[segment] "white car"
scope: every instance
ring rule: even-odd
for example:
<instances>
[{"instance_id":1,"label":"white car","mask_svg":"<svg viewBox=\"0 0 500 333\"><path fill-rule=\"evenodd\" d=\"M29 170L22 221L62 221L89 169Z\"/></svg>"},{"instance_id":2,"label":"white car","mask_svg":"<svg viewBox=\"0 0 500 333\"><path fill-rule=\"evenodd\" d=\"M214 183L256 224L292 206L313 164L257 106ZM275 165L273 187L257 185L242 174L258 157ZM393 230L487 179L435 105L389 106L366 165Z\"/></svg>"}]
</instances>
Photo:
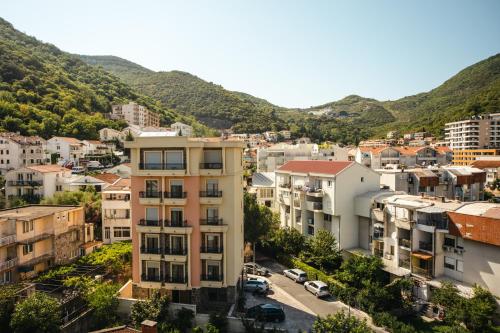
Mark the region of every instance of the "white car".
<instances>
[{"instance_id":1,"label":"white car","mask_svg":"<svg viewBox=\"0 0 500 333\"><path fill-rule=\"evenodd\" d=\"M288 277L296 282L302 283L303 282L307 281L307 275L304 271L297 269L289 269L283 271L284 276Z\"/></svg>"},{"instance_id":2,"label":"white car","mask_svg":"<svg viewBox=\"0 0 500 333\"><path fill-rule=\"evenodd\" d=\"M330 295L327 284L321 281L309 281L304 283L304 288L319 298L321 297L325 297Z\"/></svg>"},{"instance_id":3,"label":"white car","mask_svg":"<svg viewBox=\"0 0 500 333\"><path fill-rule=\"evenodd\" d=\"M257 281L261 282L265 284L268 291L270 288L269 283L266 279L259 277L247 277L247 281Z\"/></svg>"}]
</instances>

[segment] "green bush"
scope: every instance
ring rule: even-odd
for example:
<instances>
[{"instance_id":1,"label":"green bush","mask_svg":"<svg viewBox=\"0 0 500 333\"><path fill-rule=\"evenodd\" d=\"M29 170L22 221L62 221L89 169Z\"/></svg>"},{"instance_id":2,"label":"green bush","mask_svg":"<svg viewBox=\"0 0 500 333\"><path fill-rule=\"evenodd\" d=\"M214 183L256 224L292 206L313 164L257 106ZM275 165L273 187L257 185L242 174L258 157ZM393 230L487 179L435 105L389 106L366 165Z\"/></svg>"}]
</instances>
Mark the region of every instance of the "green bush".
<instances>
[{"instance_id":1,"label":"green bush","mask_svg":"<svg viewBox=\"0 0 500 333\"><path fill-rule=\"evenodd\" d=\"M307 264L296 258L290 258L291 266L298 269L302 270L307 273L309 280L319 280L324 282L329 285L330 292L334 295L338 297L344 294L347 287L342 283L335 279L331 276L326 274L318 269L315 268Z\"/></svg>"}]
</instances>

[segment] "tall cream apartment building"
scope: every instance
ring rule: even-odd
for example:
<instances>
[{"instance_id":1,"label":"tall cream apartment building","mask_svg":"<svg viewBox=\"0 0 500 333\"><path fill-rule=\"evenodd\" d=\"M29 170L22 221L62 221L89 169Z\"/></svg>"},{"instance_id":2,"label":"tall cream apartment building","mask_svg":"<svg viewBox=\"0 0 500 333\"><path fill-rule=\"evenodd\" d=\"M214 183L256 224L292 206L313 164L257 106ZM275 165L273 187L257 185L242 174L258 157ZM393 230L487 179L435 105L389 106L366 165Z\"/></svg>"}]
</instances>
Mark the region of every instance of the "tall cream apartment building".
<instances>
[{"instance_id":1,"label":"tall cream apartment building","mask_svg":"<svg viewBox=\"0 0 500 333\"><path fill-rule=\"evenodd\" d=\"M16 133L6 132L0 134L0 174L5 175L10 170L15 170L23 167L44 164L50 162L50 156L46 153L47 143L43 138L36 136L23 136Z\"/></svg>"},{"instance_id":2,"label":"tall cream apartment building","mask_svg":"<svg viewBox=\"0 0 500 333\"><path fill-rule=\"evenodd\" d=\"M17 282L25 278L31 277L46 270L54 265L66 264L96 247L98 243L94 242L93 225L85 223L83 207L77 206L65 206L31 205L12 209L0 210L0 284Z\"/></svg>"},{"instance_id":3,"label":"tall cream apartment building","mask_svg":"<svg viewBox=\"0 0 500 333\"><path fill-rule=\"evenodd\" d=\"M120 179L102 191L101 208L102 206L102 226L103 244L110 244L119 241L124 241L131 240L131 206L130 202L131 190L131 180L126 178L124 179Z\"/></svg>"},{"instance_id":4,"label":"tall cream apartment building","mask_svg":"<svg viewBox=\"0 0 500 333\"><path fill-rule=\"evenodd\" d=\"M160 127L160 117L158 113L153 112L149 110L145 107L134 102L129 102L128 104L116 105L112 105L112 112L111 117L114 119L122 119L126 121L129 125L136 125L142 127L146 127L150 126L155 127Z\"/></svg>"},{"instance_id":5,"label":"tall cream apartment building","mask_svg":"<svg viewBox=\"0 0 500 333\"><path fill-rule=\"evenodd\" d=\"M496 148L500 147L500 113L492 114L480 116L476 116L470 119L449 123L445 123L445 140L451 149L456 150L481 149L490 148Z\"/></svg>"},{"instance_id":6,"label":"tall cream apartment building","mask_svg":"<svg viewBox=\"0 0 500 333\"><path fill-rule=\"evenodd\" d=\"M168 136L162 132L141 134L132 141L125 142L125 147L130 148L132 172L131 181L132 236L133 248L133 296L141 298L148 296L152 290L161 289L175 302L196 304L203 308L209 308L214 304L234 301L243 263L243 168L242 155L245 145L243 141L235 141L216 138L191 138L180 136Z\"/></svg>"}]
</instances>

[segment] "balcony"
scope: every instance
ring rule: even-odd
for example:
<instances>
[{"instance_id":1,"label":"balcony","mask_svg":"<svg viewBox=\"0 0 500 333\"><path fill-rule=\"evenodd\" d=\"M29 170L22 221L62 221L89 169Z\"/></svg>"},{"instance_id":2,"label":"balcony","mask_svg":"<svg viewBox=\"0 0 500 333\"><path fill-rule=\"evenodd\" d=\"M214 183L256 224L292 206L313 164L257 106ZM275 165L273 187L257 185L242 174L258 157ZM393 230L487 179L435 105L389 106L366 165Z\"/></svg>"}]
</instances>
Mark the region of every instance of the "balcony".
<instances>
[{"instance_id":1,"label":"balcony","mask_svg":"<svg viewBox=\"0 0 500 333\"><path fill-rule=\"evenodd\" d=\"M144 246L140 248L141 259L148 260L159 260L161 255L163 254L163 248L159 247L144 247Z\"/></svg>"},{"instance_id":2,"label":"balcony","mask_svg":"<svg viewBox=\"0 0 500 333\"><path fill-rule=\"evenodd\" d=\"M376 256L382 258L383 256L383 249L377 248L375 248L374 251L374 256Z\"/></svg>"},{"instance_id":3,"label":"balcony","mask_svg":"<svg viewBox=\"0 0 500 333\"><path fill-rule=\"evenodd\" d=\"M185 205L187 201L187 192L177 191L173 191L169 192L163 192L163 203L167 205Z\"/></svg>"},{"instance_id":4,"label":"balcony","mask_svg":"<svg viewBox=\"0 0 500 333\"><path fill-rule=\"evenodd\" d=\"M183 256L187 255L188 251L187 247L166 247L164 253L166 255L174 255Z\"/></svg>"},{"instance_id":5,"label":"balcony","mask_svg":"<svg viewBox=\"0 0 500 333\"><path fill-rule=\"evenodd\" d=\"M411 249L411 243L410 239L400 238L399 237L398 242L399 246L404 248Z\"/></svg>"},{"instance_id":6,"label":"balcony","mask_svg":"<svg viewBox=\"0 0 500 333\"><path fill-rule=\"evenodd\" d=\"M432 279L432 274L431 270L426 268L415 266L414 265L411 269L411 272L414 274L424 277L428 279Z\"/></svg>"},{"instance_id":7,"label":"balcony","mask_svg":"<svg viewBox=\"0 0 500 333\"><path fill-rule=\"evenodd\" d=\"M228 225L223 223L223 219L221 218L209 218L205 219L200 219L200 230L203 232L226 232L228 229Z\"/></svg>"},{"instance_id":8,"label":"balcony","mask_svg":"<svg viewBox=\"0 0 500 333\"><path fill-rule=\"evenodd\" d=\"M214 162L216 163L200 163L199 167L199 171L201 176L213 176L222 175L223 169L223 163L219 162Z\"/></svg>"},{"instance_id":9,"label":"balcony","mask_svg":"<svg viewBox=\"0 0 500 333\"><path fill-rule=\"evenodd\" d=\"M161 192L157 191L140 191L139 194L139 203L142 205L156 205L160 204L161 198Z\"/></svg>"},{"instance_id":10,"label":"balcony","mask_svg":"<svg viewBox=\"0 0 500 333\"><path fill-rule=\"evenodd\" d=\"M409 230L411 229L411 225L414 224L414 221L406 217L396 217L395 219L395 223L398 228Z\"/></svg>"},{"instance_id":11,"label":"balcony","mask_svg":"<svg viewBox=\"0 0 500 333\"><path fill-rule=\"evenodd\" d=\"M291 188L291 184L289 183L283 183L279 184L279 187L282 188L289 189Z\"/></svg>"},{"instance_id":12,"label":"balcony","mask_svg":"<svg viewBox=\"0 0 500 333\"><path fill-rule=\"evenodd\" d=\"M24 180L18 180L14 181L9 181L6 183L10 186L23 186L34 187L43 186L43 182L42 181Z\"/></svg>"},{"instance_id":13,"label":"balcony","mask_svg":"<svg viewBox=\"0 0 500 333\"><path fill-rule=\"evenodd\" d=\"M162 226L162 221L160 220L156 220L140 219L138 224L137 227L138 231L143 232L150 232L155 233L159 232Z\"/></svg>"},{"instance_id":14,"label":"balcony","mask_svg":"<svg viewBox=\"0 0 500 333\"><path fill-rule=\"evenodd\" d=\"M432 252L432 247L433 249L432 243L430 242L419 241L419 250L427 251L428 252Z\"/></svg>"},{"instance_id":15,"label":"balcony","mask_svg":"<svg viewBox=\"0 0 500 333\"><path fill-rule=\"evenodd\" d=\"M141 277L141 281L150 282L152 282L161 283L163 279L162 278L160 275L154 275L142 274Z\"/></svg>"},{"instance_id":16,"label":"balcony","mask_svg":"<svg viewBox=\"0 0 500 333\"><path fill-rule=\"evenodd\" d=\"M174 276L168 275L164 277L164 282L168 284L187 284L187 276Z\"/></svg>"},{"instance_id":17,"label":"balcony","mask_svg":"<svg viewBox=\"0 0 500 333\"><path fill-rule=\"evenodd\" d=\"M206 191L201 191L199 192L200 200L200 204L222 204L222 191L214 190L210 190Z\"/></svg>"},{"instance_id":18,"label":"balcony","mask_svg":"<svg viewBox=\"0 0 500 333\"><path fill-rule=\"evenodd\" d=\"M219 288L223 287L223 283L224 279L223 275L209 274L201 274L200 278L202 287L213 288Z\"/></svg>"},{"instance_id":19,"label":"balcony","mask_svg":"<svg viewBox=\"0 0 500 333\"><path fill-rule=\"evenodd\" d=\"M323 210L323 206L322 202L316 202L306 201L306 206L307 210L313 211L320 212Z\"/></svg>"},{"instance_id":20,"label":"balcony","mask_svg":"<svg viewBox=\"0 0 500 333\"><path fill-rule=\"evenodd\" d=\"M14 234L6 236L0 238L0 247L5 246L12 245L10 244L15 244L17 241L16 235Z\"/></svg>"},{"instance_id":21,"label":"balcony","mask_svg":"<svg viewBox=\"0 0 500 333\"><path fill-rule=\"evenodd\" d=\"M206 219L200 219L200 224L203 225L223 225L223 219L221 218L208 218Z\"/></svg>"},{"instance_id":22,"label":"balcony","mask_svg":"<svg viewBox=\"0 0 500 333\"><path fill-rule=\"evenodd\" d=\"M2 271L10 269L16 266L18 262L18 258L11 258L13 259L8 259L5 261L0 263L0 271Z\"/></svg>"},{"instance_id":23,"label":"balcony","mask_svg":"<svg viewBox=\"0 0 500 333\"><path fill-rule=\"evenodd\" d=\"M434 227L437 229L447 231L448 229L448 221L446 220L438 219L440 220L434 219L418 219L417 221L417 225L422 225L427 226Z\"/></svg>"},{"instance_id":24,"label":"balcony","mask_svg":"<svg viewBox=\"0 0 500 333\"><path fill-rule=\"evenodd\" d=\"M306 195L314 197L323 197L323 190L320 188L316 188L310 187L308 188L303 188L306 194Z\"/></svg>"},{"instance_id":25,"label":"balcony","mask_svg":"<svg viewBox=\"0 0 500 333\"><path fill-rule=\"evenodd\" d=\"M398 266L399 264L399 267L409 270L410 270L410 259L406 258L402 259L399 259Z\"/></svg>"},{"instance_id":26,"label":"balcony","mask_svg":"<svg viewBox=\"0 0 500 333\"><path fill-rule=\"evenodd\" d=\"M203 260L222 260L223 254L223 247L221 246L219 247L202 245L200 248L200 258Z\"/></svg>"},{"instance_id":27,"label":"balcony","mask_svg":"<svg viewBox=\"0 0 500 333\"><path fill-rule=\"evenodd\" d=\"M186 174L186 163L139 163L138 166L139 171L137 175L145 176L149 175L168 176L182 176Z\"/></svg>"}]
</instances>

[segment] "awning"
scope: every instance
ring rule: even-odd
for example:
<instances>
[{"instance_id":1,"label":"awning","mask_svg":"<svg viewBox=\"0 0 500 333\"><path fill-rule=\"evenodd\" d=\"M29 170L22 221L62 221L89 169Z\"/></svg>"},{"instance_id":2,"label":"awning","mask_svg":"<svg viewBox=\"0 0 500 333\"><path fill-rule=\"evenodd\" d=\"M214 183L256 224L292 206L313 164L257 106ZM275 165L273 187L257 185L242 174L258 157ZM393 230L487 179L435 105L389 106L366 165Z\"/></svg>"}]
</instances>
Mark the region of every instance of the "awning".
<instances>
[{"instance_id":1,"label":"awning","mask_svg":"<svg viewBox=\"0 0 500 333\"><path fill-rule=\"evenodd\" d=\"M417 251L416 252L412 252L411 255L418 258L422 260L431 260L433 256L429 254L423 252Z\"/></svg>"},{"instance_id":2,"label":"awning","mask_svg":"<svg viewBox=\"0 0 500 333\"><path fill-rule=\"evenodd\" d=\"M376 228L384 228L384 224L382 223L374 223L373 227Z\"/></svg>"}]
</instances>

